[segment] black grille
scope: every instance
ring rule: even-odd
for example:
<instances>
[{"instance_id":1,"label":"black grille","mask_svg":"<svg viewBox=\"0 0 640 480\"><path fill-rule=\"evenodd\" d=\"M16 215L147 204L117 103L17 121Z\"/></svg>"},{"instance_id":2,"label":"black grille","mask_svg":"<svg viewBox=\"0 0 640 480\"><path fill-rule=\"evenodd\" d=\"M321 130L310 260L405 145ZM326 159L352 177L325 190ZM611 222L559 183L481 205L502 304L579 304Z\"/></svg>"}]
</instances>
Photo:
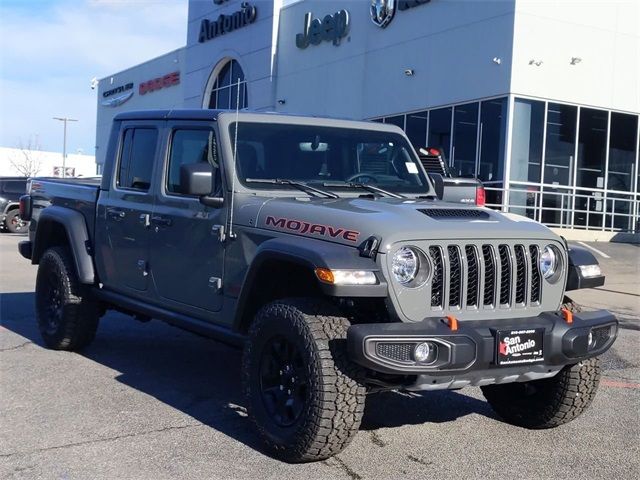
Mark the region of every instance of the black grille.
<instances>
[{"instance_id":1,"label":"black grille","mask_svg":"<svg viewBox=\"0 0 640 480\"><path fill-rule=\"evenodd\" d=\"M433 263L433 269L434 267L433 275L431 297L431 307L443 307L443 289L444 285L443 272L443 262L442 253L439 247L429 247L429 254Z\"/></svg>"},{"instance_id":2,"label":"black grille","mask_svg":"<svg viewBox=\"0 0 640 480\"><path fill-rule=\"evenodd\" d=\"M434 209L430 208L428 209L417 209L422 213L433 218L441 219L478 218L487 219L491 217L487 212L477 209L466 209L444 208Z\"/></svg>"},{"instance_id":3,"label":"black grille","mask_svg":"<svg viewBox=\"0 0 640 480\"><path fill-rule=\"evenodd\" d=\"M468 273L467 278L467 296L466 305L469 307L478 307L478 289L479 285L478 258L477 252L475 247L471 245L467 245L465 249Z\"/></svg>"},{"instance_id":4,"label":"black grille","mask_svg":"<svg viewBox=\"0 0 640 480\"><path fill-rule=\"evenodd\" d=\"M376 343L376 354L380 357L402 362L413 362L413 351L415 347L416 343Z\"/></svg>"},{"instance_id":5,"label":"black grille","mask_svg":"<svg viewBox=\"0 0 640 480\"><path fill-rule=\"evenodd\" d=\"M526 301L526 287L527 283L525 250L523 245L517 245L514 247L516 264L516 295L515 300L516 304L524 304Z\"/></svg>"},{"instance_id":6,"label":"black grille","mask_svg":"<svg viewBox=\"0 0 640 480\"><path fill-rule=\"evenodd\" d=\"M540 301L541 285L541 279L539 267L539 248L535 245L530 245L530 254L532 271L531 282L531 302L536 303Z\"/></svg>"},{"instance_id":7,"label":"black grille","mask_svg":"<svg viewBox=\"0 0 640 480\"><path fill-rule=\"evenodd\" d=\"M460 256L458 246L448 246L448 254L450 271L449 286L449 306L457 307L461 306L462 277Z\"/></svg>"},{"instance_id":8,"label":"black grille","mask_svg":"<svg viewBox=\"0 0 640 480\"><path fill-rule=\"evenodd\" d=\"M494 294L495 290L496 274L493 253L493 248L489 245L483 245L482 249L483 253L484 265L485 273L484 282L483 302L485 306L493 305L495 296Z\"/></svg>"},{"instance_id":9,"label":"black grille","mask_svg":"<svg viewBox=\"0 0 640 480\"><path fill-rule=\"evenodd\" d=\"M500 305L507 305L510 303L511 291L511 262L508 245L499 245L500 269L501 276L500 287Z\"/></svg>"}]
</instances>

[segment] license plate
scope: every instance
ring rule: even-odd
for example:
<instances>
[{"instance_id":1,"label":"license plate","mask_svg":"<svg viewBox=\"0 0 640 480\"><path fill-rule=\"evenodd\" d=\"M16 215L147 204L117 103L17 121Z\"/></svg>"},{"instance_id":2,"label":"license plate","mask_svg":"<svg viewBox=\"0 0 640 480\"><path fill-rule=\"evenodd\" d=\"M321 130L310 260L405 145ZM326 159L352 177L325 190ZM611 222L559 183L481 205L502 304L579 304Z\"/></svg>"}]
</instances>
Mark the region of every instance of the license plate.
<instances>
[{"instance_id":1,"label":"license plate","mask_svg":"<svg viewBox=\"0 0 640 480\"><path fill-rule=\"evenodd\" d=\"M497 361L498 365L514 365L541 362L544 360L543 353L543 345L544 329L522 329L520 330L498 331L497 336L498 342Z\"/></svg>"}]
</instances>

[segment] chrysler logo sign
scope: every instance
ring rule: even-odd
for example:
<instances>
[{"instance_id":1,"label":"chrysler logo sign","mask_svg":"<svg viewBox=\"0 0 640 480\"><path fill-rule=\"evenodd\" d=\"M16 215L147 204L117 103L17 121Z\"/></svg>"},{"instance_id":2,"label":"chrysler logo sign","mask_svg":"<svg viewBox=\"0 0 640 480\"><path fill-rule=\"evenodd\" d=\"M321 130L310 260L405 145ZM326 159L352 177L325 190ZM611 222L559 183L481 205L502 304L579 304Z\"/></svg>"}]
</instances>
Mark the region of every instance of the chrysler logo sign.
<instances>
[{"instance_id":1,"label":"chrysler logo sign","mask_svg":"<svg viewBox=\"0 0 640 480\"><path fill-rule=\"evenodd\" d=\"M103 106L114 107L121 105L130 99L133 95L133 83L127 83L127 84L108 90L102 93L104 99L101 103Z\"/></svg>"},{"instance_id":2,"label":"chrysler logo sign","mask_svg":"<svg viewBox=\"0 0 640 480\"><path fill-rule=\"evenodd\" d=\"M430 0L371 0L371 6L370 8L371 18L374 24L382 28L387 27L394 17L396 9L403 11L430 2Z\"/></svg>"}]
</instances>

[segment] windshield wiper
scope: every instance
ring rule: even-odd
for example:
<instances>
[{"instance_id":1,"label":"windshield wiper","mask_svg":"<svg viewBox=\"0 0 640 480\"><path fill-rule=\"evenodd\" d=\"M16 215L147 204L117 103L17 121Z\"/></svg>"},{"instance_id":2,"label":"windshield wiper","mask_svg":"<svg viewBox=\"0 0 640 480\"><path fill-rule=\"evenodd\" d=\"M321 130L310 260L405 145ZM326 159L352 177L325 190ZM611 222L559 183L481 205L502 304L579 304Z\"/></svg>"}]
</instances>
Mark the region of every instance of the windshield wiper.
<instances>
[{"instance_id":1,"label":"windshield wiper","mask_svg":"<svg viewBox=\"0 0 640 480\"><path fill-rule=\"evenodd\" d=\"M322 185L326 187L338 187L361 188L367 190L373 193L377 193L388 196L394 198L407 198L403 195L394 193L373 185L355 182L324 182Z\"/></svg>"},{"instance_id":2,"label":"windshield wiper","mask_svg":"<svg viewBox=\"0 0 640 480\"><path fill-rule=\"evenodd\" d=\"M337 194L316 188L309 185L303 182L286 179L266 179L250 178L246 178L244 182L255 183L269 184L280 185L289 185L294 187L306 193L310 193L315 195L320 194L325 196L328 198L335 198L333 199L341 198Z\"/></svg>"}]
</instances>

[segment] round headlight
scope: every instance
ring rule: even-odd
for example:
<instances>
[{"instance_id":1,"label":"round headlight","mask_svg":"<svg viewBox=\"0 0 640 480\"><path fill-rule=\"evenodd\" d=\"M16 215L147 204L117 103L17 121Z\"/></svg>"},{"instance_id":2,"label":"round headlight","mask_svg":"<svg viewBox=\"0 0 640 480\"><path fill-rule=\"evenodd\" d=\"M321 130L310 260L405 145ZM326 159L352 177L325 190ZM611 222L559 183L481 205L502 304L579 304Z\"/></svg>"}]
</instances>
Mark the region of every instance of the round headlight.
<instances>
[{"instance_id":1,"label":"round headlight","mask_svg":"<svg viewBox=\"0 0 640 480\"><path fill-rule=\"evenodd\" d=\"M558 255L555 248L549 245L547 245L543 250L540 256L539 261L539 265L540 271L544 278L547 279L553 277L557 270L559 260Z\"/></svg>"},{"instance_id":2,"label":"round headlight","mask_svg":"<svg viewBox=\"0 0 640 480\"><path fill-rule=\"evenodd\" d=\"M415 279L419 269L420 264L418 256L414 250L408 247L401 247L394 255L392 261L392 272L396 280L403 285L407 285Z\"/></svg>"}]
</instances>

